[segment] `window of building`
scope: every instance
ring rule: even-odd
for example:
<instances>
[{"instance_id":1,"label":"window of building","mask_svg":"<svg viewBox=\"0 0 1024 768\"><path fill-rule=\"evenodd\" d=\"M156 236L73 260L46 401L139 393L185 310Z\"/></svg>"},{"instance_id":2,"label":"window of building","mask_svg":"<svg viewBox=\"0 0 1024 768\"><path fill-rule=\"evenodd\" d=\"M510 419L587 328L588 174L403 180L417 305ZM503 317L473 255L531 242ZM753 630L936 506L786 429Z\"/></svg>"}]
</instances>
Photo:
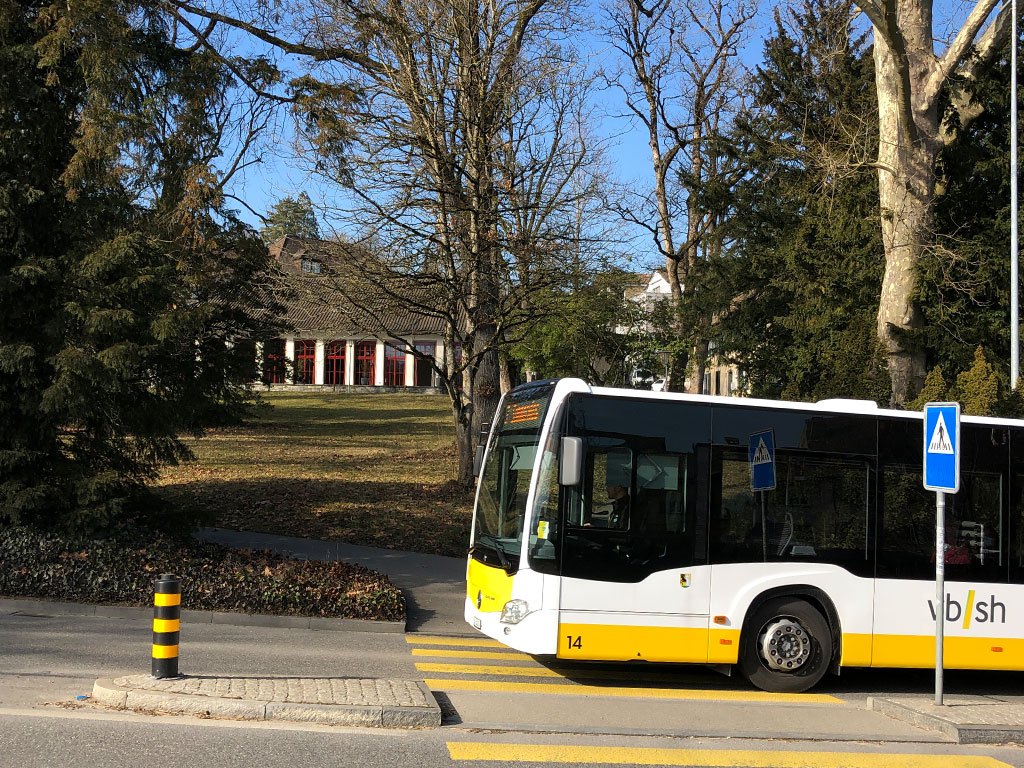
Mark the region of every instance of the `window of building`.
<instances>
[{"instance_id":1,"label":"window of building","mask_svg":"<svg viewBox=\"0 0 1024 768\"><path fill-rule=\"evenodd\" d=\"M322 262L313 258L302 257L300 261L300 265L302 273L315 274L321 274L322 270Z\"/></svg>"},{"instance_id":2,"label":"window of building","mask_svg":"<svg viewBox=\"0 0 1024 768\"><path fill-rule=\"evenodd\" d=\"M314 340L295 340L295 378L294 380L296 384L313 384L315 381L315 356L316 344Z\"/></svg>"},{"instance_id":3,"label":"window of building","mask_svg":"<svg viewBox=\"0 0 1024 768\"><path fill-rule=\"evenodd\" d=\"M386 344L385 349L384 372L384 385L399 387L405 386L405 349L401 346L395 346L391 344Z\"/></svg>"},{"instance_id":4,"label":"window of building","mask_svg":"<svg viewBox=\"0 0 1024 768\"><path fill-rule=\"evenodd\" d=\"M435 354L436 344L432 341L416 341L414 345L417 353L414 365L414 385L424 387L433 386L433 361Z\"/></svg>"},{"instance_id":5,"label":"window of building","mask_svg":"<svg viewBox=\"0 0 1024 768\"><path fill-rule=\"evenodd\" d=\"M346 350L346 341L330 341L325 348L325 384L329 386L339 386L345 384Z\"/></svg>"},{"instance_id":6,"label":"window of building","mask_svg":"<svg viewBox=\"0 0 1024 768\"><path fill-rule=\"evenodd\" d=\"M286 382L285 343L285 339L273 339L265 342L263 348L262 381L267 384L279 384Z\"/></svg>"},{"instance_id":7,"label":"window of building","mask_svg":"<svg viewBox=\"0 0 1024 768\"><path fill-rule=\"evenodd\" d=\"M375 384L375 363L376 341L371 340L358 342L356 346L356 354L355 383L359 385L366 385L371 386Z\"/></svg>"},{"instance_id":8,"label":"window of building","mask_svg":"<svg viewBox=\"0 0 1024 768\"><path fill-rule=\"evenodd\" d=\"M455 370L459 371L459 374L456 376L455 381L456 390L462 392L464 388L464 382L463 371L460 371L463 363L463 348L461 342L455 342L453 349L453 362Z\"/></svg>"}]
</instances>

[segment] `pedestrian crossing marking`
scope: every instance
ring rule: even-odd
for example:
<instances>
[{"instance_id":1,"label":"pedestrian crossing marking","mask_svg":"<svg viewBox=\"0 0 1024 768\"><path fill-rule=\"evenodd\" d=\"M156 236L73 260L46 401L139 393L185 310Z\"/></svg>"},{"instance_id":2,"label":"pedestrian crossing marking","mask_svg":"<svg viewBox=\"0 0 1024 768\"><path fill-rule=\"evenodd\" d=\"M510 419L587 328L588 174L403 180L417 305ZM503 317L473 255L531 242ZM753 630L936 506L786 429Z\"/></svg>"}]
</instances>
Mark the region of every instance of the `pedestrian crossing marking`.
<instances>
[{"instance_id":1,"label":"pedestrian crossing marking","mask_svg":"<svg viewBox=\"0 0 1024 768\"><path fill-rule=\"evenodd\" d=\"M771 464L772 463L772 457L763 438L760 438L758 445L754 453L751 463L754 465Z\"/></svg>"},{"instance_id":2,"label":"pedestrian crossing marking","mask_svg":"<svg viewBox=\"0 0 1024 768\"><path fill-rule=\"evenodd\" d=\"M825 704L844 705L843 701L828 694L796 694L772 693L755 690L714 690L628 687L565 683L502 682L448 679L425 679L424 683L433 691L488 692L623 698L646 698L672 700L734 701L774 703Z\"/></svg>"},{"instance_id":3,"label":"pedestrian crossing marking","mask_svg":"<svg viewBox=\"0 0 1024 768\"><path fill-rule=\"evenodd\" d=\"M544 677L574 680L579 679L593 679L635 682L680 683L679 676L668 673L615 669L609 669L601 666L571 667L550 667L538 664L529 666L429 663L419 662L415 664L417 671L435 673L517 677Z\"/></svg>"},{"instance_id":4,"label":"pedestrian crossing marking","mask_svg":"<svg viewBox=\"0 0 1024 768\"><path fill-rule=\"evenodd\" d=\"M450 674L471 674L495 676L555 677L560 678L565 676L556 671L539 665L533 666L506 666L470 664L420 663L415 663L417 671Z\"/></svg>"},{"instance_id":5,"label":"pedestrian crossing marking","mask_svg":"<svg viewBox=\"0 0 1024 768\"><path fill-rule=\"evenodd\" d=\"M497 641L484 638L477 638L411 635L405 635L406 642L411 645L442 645L458 647L503 648L509 647Z\"/></svg>"},{"instance_id":6,"label":"pedestrian crossing marking","mask_svg":"<svg viewBox=\"0 0 1024 768\"><path fill-rule=\"evenodd\" d=\"M939 411L937 420L928 447L928 452L934 454L949 454L951 455L955 453L951 442L942 411Z\"/></svg>"},{"instance_id":7,"label":"pedestrian crossing marking","mask_svg":"<svg viewBox=\"0 0 1024 768\"><path fill-rule=\"evenodd\" d=\"M492 660L532 661L533 657L528 654L514 652L458 650L446 650L426 648L412 648L411 653L415 656L423 656L437 658L468 658Z\"/></svg>"},{"instance_id":8,"label":"pedestrian crossing marking","mask_svg":"<svg viewBox=\"0 0 1024 768\"><path fill-rule=\"evenodd\" d=\"M935 755L900 753L867 753L781 750L777 751L750 750L674 749L646 747L624 747L466 742L447 742L450 759L457 761L523 762L538 763L587 763L621 765L689 766L698 768L1013 768L1006 763L989 756L971 755Z\"/></svg>"}]
</instances>

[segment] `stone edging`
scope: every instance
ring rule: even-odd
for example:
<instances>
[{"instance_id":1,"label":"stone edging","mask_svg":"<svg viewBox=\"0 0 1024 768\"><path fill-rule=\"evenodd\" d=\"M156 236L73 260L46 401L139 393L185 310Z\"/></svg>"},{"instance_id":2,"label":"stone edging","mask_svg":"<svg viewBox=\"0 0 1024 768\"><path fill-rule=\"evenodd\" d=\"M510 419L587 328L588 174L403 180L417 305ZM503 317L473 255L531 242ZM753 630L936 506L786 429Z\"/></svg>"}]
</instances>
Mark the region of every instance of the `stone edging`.
<instances>
[{"instance_id":1,"label":"stone edging","mask_svg":"<svg viewBox=\"0 0 1024 768\"><path fill-rule=\"evenodd\" d=\"M381 633L405 633L405 623L396 621L380 621L340 618L264 615L182 609L181 620L183 624L193 623L280 628L293 628L335 631L357 631ZM21 614L48 616L89 616L128 619L150 619L153 615L153 608L147 607L78 603L15 598L0 598L0 613Z\"/></svg>"},{"instance_id":2,"label":"stone edging","mask_svg":"<svg viewBox=\"0 0 1024 768\"><path fill-rule=\"evenodd\" d=\"M345 726L396 728L431 728L441 726L441 712L431 693L421 681L417 683L429 705L425 707L408 707L385 705L299 704L246 700L139 690L121 686L112 678L96 679L93 690L93 702L115 709L217 718L253 720L277 720Z\"/></svg>"},{"instance_id":3,"label":"stone edging","mask_svg":"<svg viewBox=\"0 0 1024 768\"><path fill-rule=\"evenodd\" d=\"M908 707L898 702L879 697L868 697L867 708L922 728L939 732L956 742L962 744L1000 744L1024 741L1024 727L1016 727L1009 725L961 724Z\"/></svg>"}]
</instances>

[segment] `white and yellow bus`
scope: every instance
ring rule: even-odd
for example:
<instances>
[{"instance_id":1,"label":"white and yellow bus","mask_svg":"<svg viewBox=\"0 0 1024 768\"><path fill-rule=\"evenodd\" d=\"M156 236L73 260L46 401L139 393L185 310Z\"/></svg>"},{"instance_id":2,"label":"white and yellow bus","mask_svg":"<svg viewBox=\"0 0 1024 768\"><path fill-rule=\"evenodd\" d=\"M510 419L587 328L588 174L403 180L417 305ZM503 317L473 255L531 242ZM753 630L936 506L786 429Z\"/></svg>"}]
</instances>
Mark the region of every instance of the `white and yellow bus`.
<instances>
[{"instance_id":1,"label":"white and yellow bus","mask_svg":"<svg viewBox=\"0 0 1024 768\"><path fill-rule=\"evenodd\" d=\"M842 667L933 667L935 610L946 613L944 663L947 668L1024 670L1024 421L963 417L961 428L961 491L947 497L944 605L934 605L935 495L922 489L922 414L881 409L871 402L836 400L812 404L596 388L574 378L525 385L505 395L490 434L478 485L467 574L466 622L488 636L527 654L581 660L688 662L738 668L756 687L779 692L803 691ZM751 491L750 438L767 430L774 431L774 490Z\"/></svg>"}]
</instances>

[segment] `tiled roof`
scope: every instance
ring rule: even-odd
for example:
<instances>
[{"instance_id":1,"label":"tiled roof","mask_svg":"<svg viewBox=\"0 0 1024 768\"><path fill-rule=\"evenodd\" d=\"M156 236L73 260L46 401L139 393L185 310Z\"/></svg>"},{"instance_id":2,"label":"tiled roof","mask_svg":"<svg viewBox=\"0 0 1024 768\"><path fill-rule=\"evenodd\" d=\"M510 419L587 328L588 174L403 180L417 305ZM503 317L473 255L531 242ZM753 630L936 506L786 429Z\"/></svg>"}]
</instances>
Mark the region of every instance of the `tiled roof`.
<instances>
[{"instance_id":1,"label":"tiled roof","mask_svg":"<svg viewBox=\"0 0 1024 768\"><path fill-rule=\"evenodd\" d=\"M280 269L279 280L287 294L282 301L285 307L283 317L297 332L333 337L373 337L412 336L419 334L441 335L446 328L442 310L422 287L410 282L405 292L383 287L388 280L383 265L359 246L336 242L306 240L288 236L274 242L269 248ZM302 270L303 259L322 265L319 275ZM398 292L409 299L404 301L397 297Z\"/></svg>"}]
</instances>

